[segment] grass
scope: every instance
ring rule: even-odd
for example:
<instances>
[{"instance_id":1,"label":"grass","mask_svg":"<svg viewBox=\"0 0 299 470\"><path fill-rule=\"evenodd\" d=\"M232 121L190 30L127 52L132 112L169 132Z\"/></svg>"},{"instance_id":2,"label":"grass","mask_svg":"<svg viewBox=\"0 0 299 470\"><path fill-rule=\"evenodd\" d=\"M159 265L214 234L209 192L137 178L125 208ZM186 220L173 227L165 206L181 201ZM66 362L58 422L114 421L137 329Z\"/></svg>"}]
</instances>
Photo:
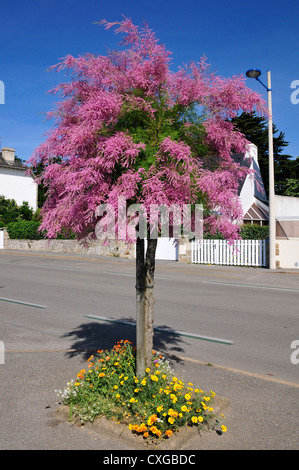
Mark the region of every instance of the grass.
<instances>
[{"instance_id":1,"label":"grass","mask_svg":"<svg viewBox=\"0 0 299 470\"><path fill-rule=\"evenodd\" d=\"M194 426L201 427L205 424L211 425L219 432L226 432L226 427L222 425L214 414L213 403L214 391L207 393L190 383L186 384L179 378L175 376L166 359L153 351L152 366L146 370L146 375L140 378L135 375L136 369L135 349L128 340L121 340L110 350L99 350L88 359L86 369L82 369L77 375L76 380L71 380L63 391L55 390L62 404L69 406L69 419L77 418L83 424L89 421L93 422L98 417L105 417L116 422L126 424L132 432L142 435L144 439L155 440L167 439L181 428L185 426Z\"/></svg>"}]
</instances>

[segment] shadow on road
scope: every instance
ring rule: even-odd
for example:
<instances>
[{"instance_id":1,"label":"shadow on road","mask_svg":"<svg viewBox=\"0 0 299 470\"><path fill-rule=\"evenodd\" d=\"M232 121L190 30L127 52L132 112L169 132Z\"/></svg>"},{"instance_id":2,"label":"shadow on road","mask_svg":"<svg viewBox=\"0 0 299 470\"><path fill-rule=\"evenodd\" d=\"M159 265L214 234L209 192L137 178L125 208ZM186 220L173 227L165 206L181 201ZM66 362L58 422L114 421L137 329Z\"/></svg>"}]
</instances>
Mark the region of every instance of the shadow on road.
<instances>
[{"instance_id":1,"label":"shadow on road","mask_svg":"<svg viewBox=\"0 0 299 470\"><path fill-rule=\"evenodd\" d=\"M119 340L129 340L135 348L136 342L136 329L135 325L130 325L123 323L103 323L92 321L83 323L73 330L64 334L62 338L74 338L69 351L66 354L70 357L80 355L86 360L98 350L110 350ZM184 352L183 347L185 343L180 335L176 333L168 326L162 325L158 327L165 331L154 331L154 349L162 353L167 352L168 357L174 355L176 362L181 361L175 355ZM133 318L121 318L121 322L134 322Z\"/></svg>"}]
</instances>

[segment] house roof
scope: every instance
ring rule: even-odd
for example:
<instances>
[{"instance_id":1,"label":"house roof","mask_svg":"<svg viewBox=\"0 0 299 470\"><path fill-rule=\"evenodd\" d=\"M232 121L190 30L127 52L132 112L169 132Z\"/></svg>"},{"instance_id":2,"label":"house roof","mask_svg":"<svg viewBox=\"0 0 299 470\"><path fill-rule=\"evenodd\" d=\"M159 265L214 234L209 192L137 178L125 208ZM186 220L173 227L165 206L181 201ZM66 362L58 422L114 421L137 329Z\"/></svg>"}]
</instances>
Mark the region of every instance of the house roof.
<instances>
[{"instance_id":1,"label":"house roof","mask_svg":"<svg viewBox=\"0 0 299 470\"><path fill-rule=\"evenodd\" d=\"M0 152L0 167L2 167L16 169L24 171L26 171L27 168L24 166L23 162L20 161L15 159L14 161L10 162L6 161L2 156L2 152Z\"/></svg>"},{"instance_id":2,"label":"house roof","mask_svg":"<svg viewBox=\"0 0 299 470\"><path fill-rule=\"evenodd\" d=\"M249 209L245 215L244 214L243 220L253 220L262 221L269 220L269 210L260 206L255 202L254 202Z\"/></svg>"}]
</instances>

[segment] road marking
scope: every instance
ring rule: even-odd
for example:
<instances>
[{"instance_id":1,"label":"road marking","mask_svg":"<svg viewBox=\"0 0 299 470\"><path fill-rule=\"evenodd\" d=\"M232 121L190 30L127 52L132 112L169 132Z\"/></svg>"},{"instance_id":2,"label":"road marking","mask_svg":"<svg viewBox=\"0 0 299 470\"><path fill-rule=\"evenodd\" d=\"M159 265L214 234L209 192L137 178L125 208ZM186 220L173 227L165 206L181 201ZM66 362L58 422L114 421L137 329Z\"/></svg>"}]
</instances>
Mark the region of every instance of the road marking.
<instances>
[{"instance_id":1,"label":"road marking","mask_svg":"<svg viewBox=\"0 0 299 470\"><path fill-rule=\"evenodd\" d=\"M224 339L205 336L187 332L159 327L153 326L154 330L169 334L172 334L177 336L181 336L193 338L206 341L221 343L223 344L232 345L233 343L232 341ZM85 318L89 318L94 319L101 321L105 321L113 323L117 323L124 324L132 326L136 326L136 323L128 321L108 318L107 317L103 317L90 315L86 315Z\"/></svg>"},{"instance_id":2,"label":"road marking","mask_svg":"<svg viewBox=\"0 0 299 470\"><path fill-rule=\"evenodd\" d=\"M241 277L237 276L232 276L217 274L212 274L204 272L192 271L191 270L189 271L181 269L163 268L156 266L156 271L160 270L169 271L180 273L189 274L194 275L194 274L198 275L216 277L226 278L235 279L241 279Z\"/></svg>"},{"instance_id":3,"label":"road marking","mask_svg":"<svg viewBox=\"0 0 299 470\"><path fill-rule=\"evenodd\" d=\"M247 371L241 370L220 365L213 364L210 366L206 362L195 359L171 354L171 355L174 359L177 358L177 359L198 364L203 365L208 367L212 367L216 369L220 369L228 371L235 373L244 375L256 378L263 380L282 384L294 387L299 388L299 384L281 379L273 377L268 377L264 375ZM166 356L168 354L164 352L160 353Z\"/></svg>"},{"instance_id":4,"label":"road marking","mask_svg":"<svg viewBox=\"0 0 299 470\"><path fill-rule=\"evenodd\" d=\"M55 269L72 270L80 271L81 269L82 268L76 267L61 266L53 265L47 265L41 264L37 264L33 266L39 267L43 267Z\"/></svg>"},{"instance_id":5,"label":"road marking","mask_svg":"<svg viewBox=\"0 0 299 470\"><path fill-rule=\"evenodd\" d=\"M47 308L46 306L30 303L14 299L0 298L0 301L8 302L12 303L19 304L27 306L31 306L31 307L44 309Z\"/></svg>"},{"instance_id":6,"label":"road marking","mask_svg":"<svg viewBox=\"0 0 299 470\"><path fill-rule=\"evenodd\" d=\"M113 272L108 271L104 271L101 273L106 274L115 274L119 275L124 276L136 277L136 274L130 273ZM161 276L155 276L155 279L175 279L171 277Z\"/></svg>"},{"instance_id":7,"label":"road marking","mask_svg":"<svg viewBox=\"0 0 299 470\"><path fill-rule=\"evenodd\" d=\"M285 288L281 287L265 286L254 285L244 284L233 283L229 283L218 281L210 281L206 280L208 281L203 281L203 283L209 283L221 285L234 286L249 288L267 289L276 290L291 291L295 292L299 292L299 289Z\"/></svg>"}]
</instances>

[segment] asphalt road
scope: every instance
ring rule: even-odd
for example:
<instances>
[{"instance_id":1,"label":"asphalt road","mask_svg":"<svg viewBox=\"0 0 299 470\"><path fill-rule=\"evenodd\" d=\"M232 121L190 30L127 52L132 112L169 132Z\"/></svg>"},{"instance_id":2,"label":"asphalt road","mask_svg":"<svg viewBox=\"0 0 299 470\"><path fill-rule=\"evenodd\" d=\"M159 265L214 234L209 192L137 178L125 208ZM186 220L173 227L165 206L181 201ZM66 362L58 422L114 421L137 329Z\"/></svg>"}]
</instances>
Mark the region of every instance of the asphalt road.
<instances>
[{"instance_id":1,"label":"asphalt road","mask_svg":"<svg viewBox=\"0 0 299 470\"><path fill-rule=\"evenodd\" d=\"M183 450L299 449L298 416L299 364L291 362L291 353L298 360L299 356L291 347L292 341L299 340L298 319L299 275L259 269L189 265L159 261L156 268L155 303L155 348L165 353L177 375L187 381L192 381L205 390L214 390L217 396L227 398L230 404L225 413L228 432L220 436L215 433L206 433L184 443ZM119 434L118 427L115 434L104 428L99 434L85 427L81 428L71 426L57 415L57 398L54 390L63 388L85 364L92 350L110 348L120 339L135 340L135 262L119 258L103 258L35 253L0 251L0 346L4 345L4 364L0 362L0 450L109 450L122 452L143 448L136 440L125 441ZM96 463L103 463L102 454L96 455Z\"/></svg>"},{"instance_id":2,"label":"asphalt road","mask_svg":"<svg viewBox=\"0 0 299 470\"><path fill-rule=\"evenodd\" d=\"M299 277L298 273L286 274L260 269L190 265L159 261L156 267L155 290L155 348L165 353L274 378L299 384L299 365L291 363L292 342L299 339L298 317L299 313ZM6 354L13 351L60 350L66 349L85 350L109 348L121 338L135 341L135 329L132 325L135 321L135 261L118 258L91 258L78 256L1 252L0 257L0 309L1 321L0 340L4 343Z\"/></svg>"}]
</instances>

